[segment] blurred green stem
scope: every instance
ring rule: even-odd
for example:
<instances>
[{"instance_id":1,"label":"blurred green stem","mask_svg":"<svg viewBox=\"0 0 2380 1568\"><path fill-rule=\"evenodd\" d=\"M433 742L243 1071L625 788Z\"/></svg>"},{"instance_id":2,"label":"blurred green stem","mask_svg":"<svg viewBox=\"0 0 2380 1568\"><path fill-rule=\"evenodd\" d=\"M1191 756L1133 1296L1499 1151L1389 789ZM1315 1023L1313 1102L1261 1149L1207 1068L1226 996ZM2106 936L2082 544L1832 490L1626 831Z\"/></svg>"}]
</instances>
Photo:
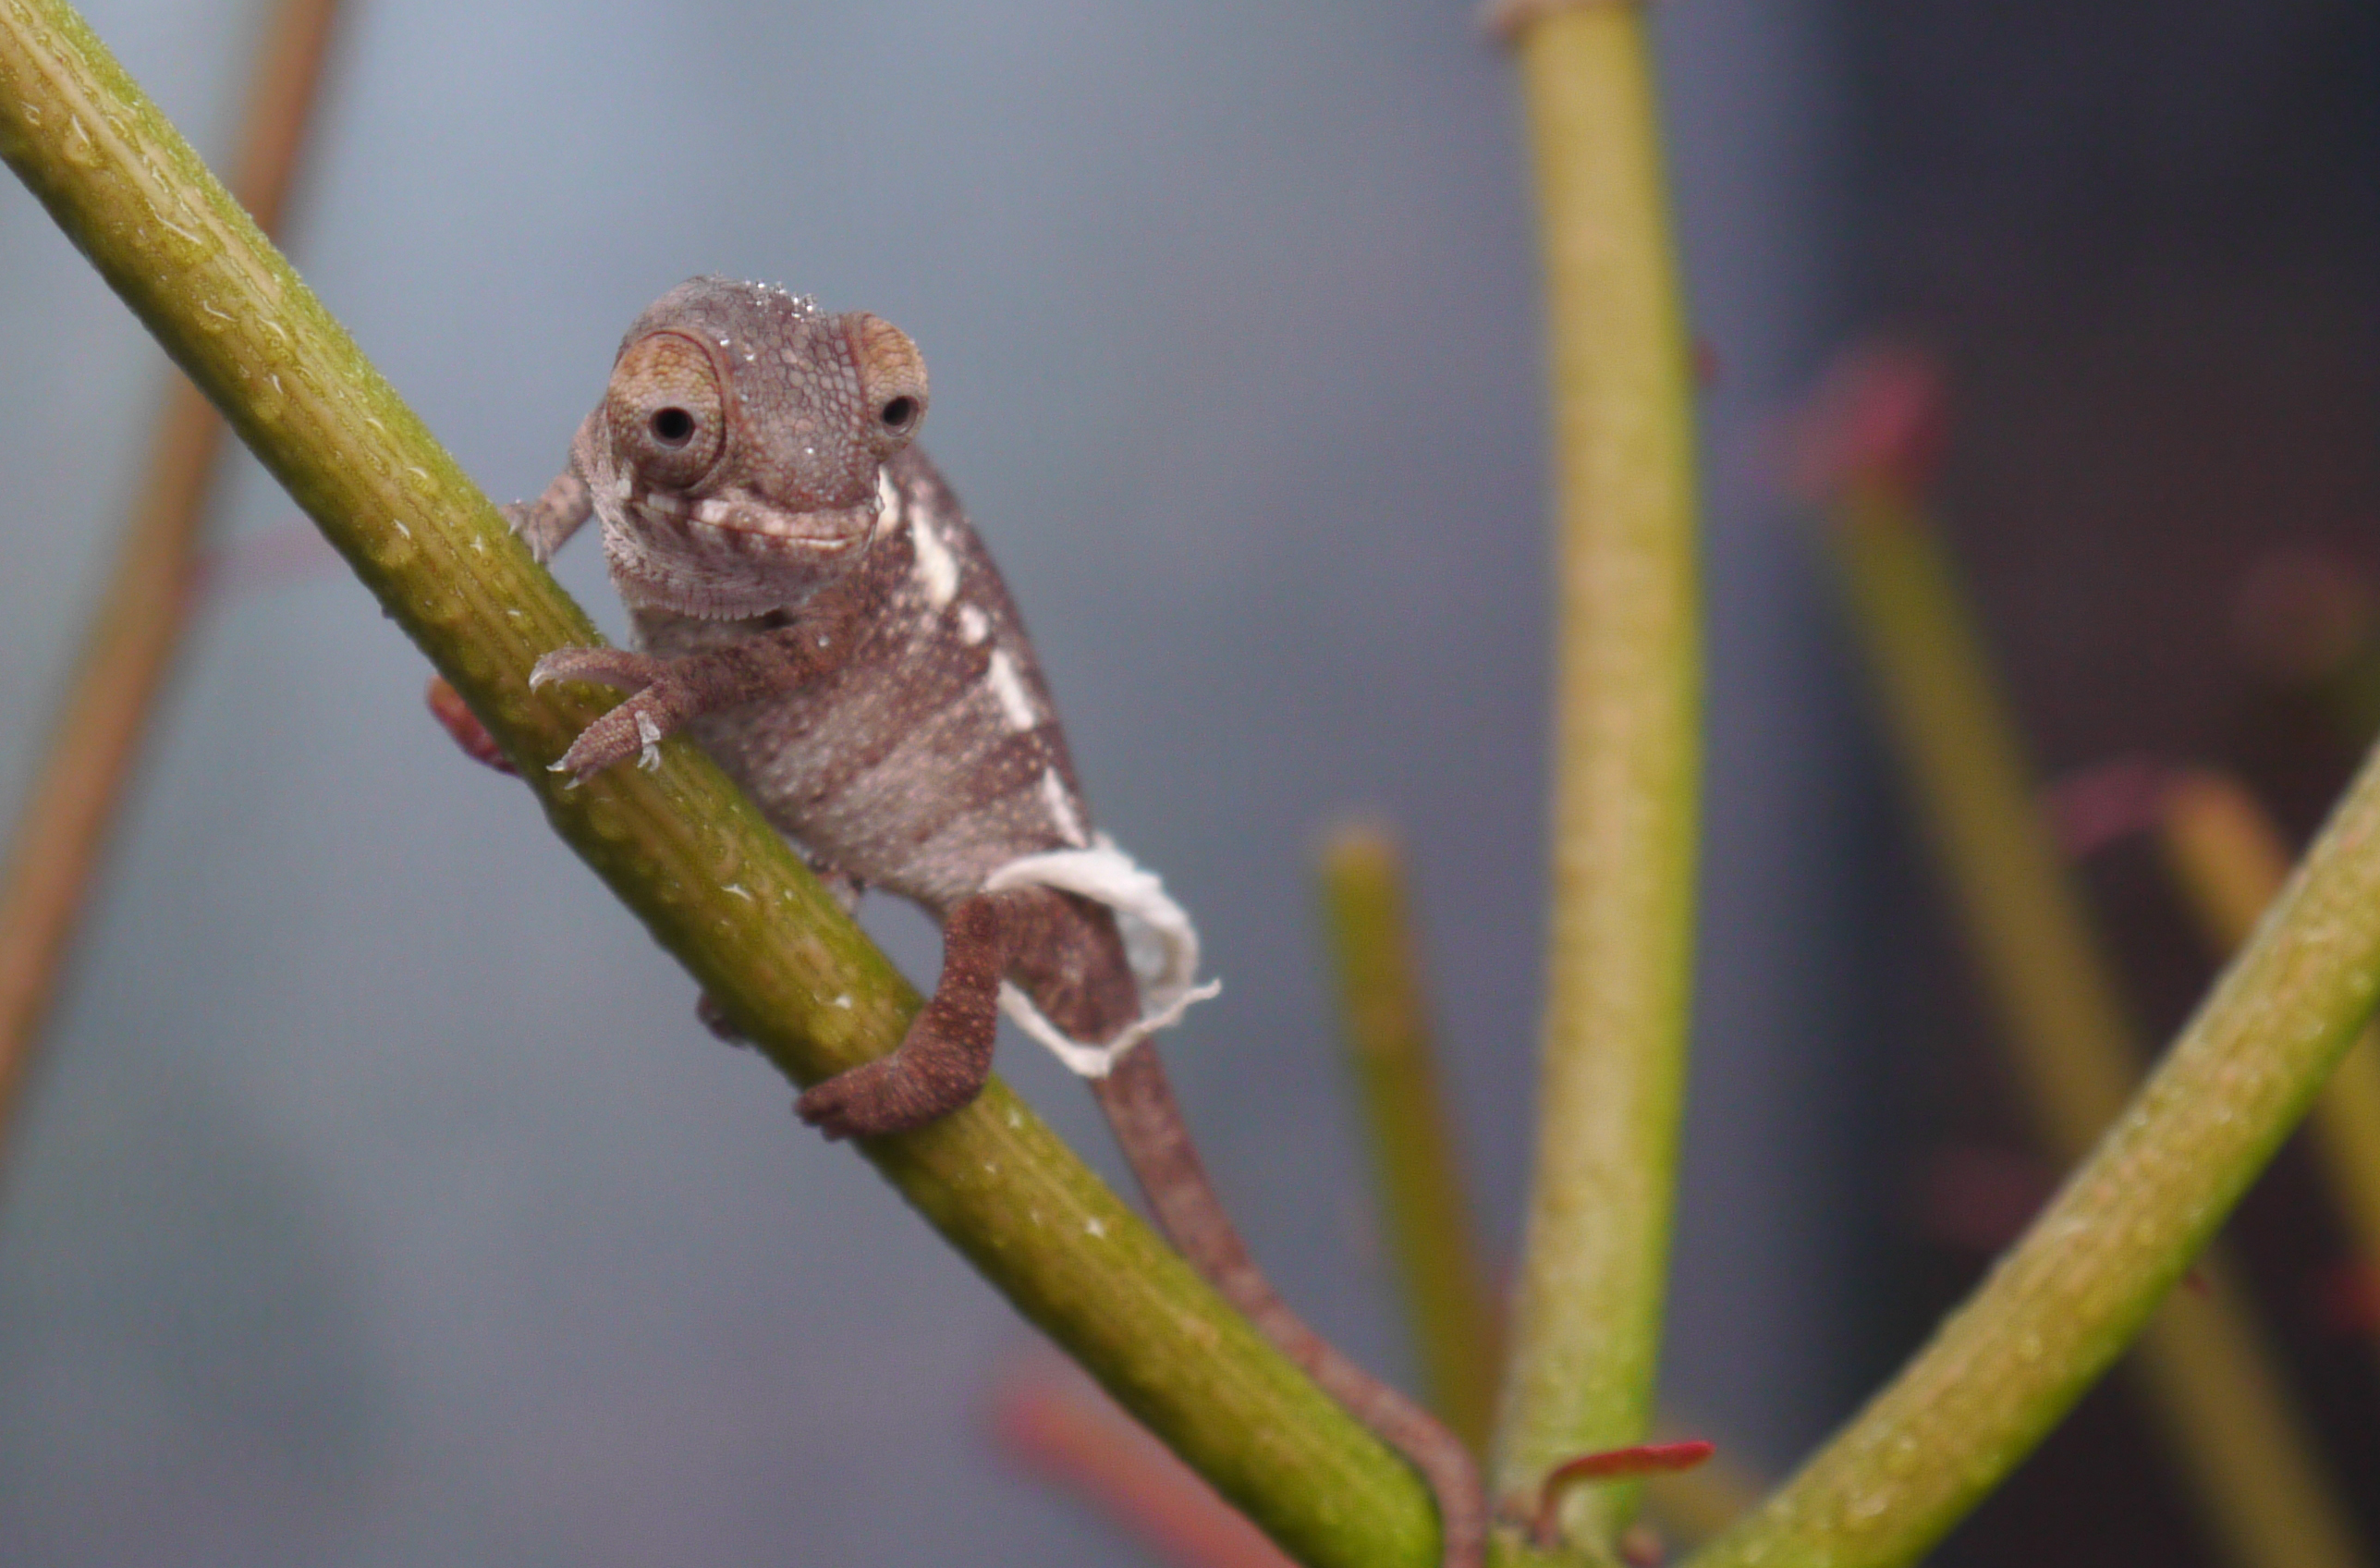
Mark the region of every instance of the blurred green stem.
<instances>
[{"instance_id":1,"label":"blurred green stem","mask_svg":"<svg viewBox=\"0 0 2380 1568\"><path fill-rule=\"evenodd\" d=\"M2081 905L2043 826L2017 741L1937 541L1902 489L1873 475L1857 475L1844 496L1836 537L1851 598L1919 802L1957 891L1971 942L2002 1008L2049 1144L2071 1155L2091 1151L2027 1233L1901 1373L1759 1511L1691 1560L1694 1568L1883 1568L1914 1562L2008 1475L2145 1326L2143 1362L2200 1495L2235 1559L2270 1568L2348 1568L2359 1558L2226 1274L2210 1269L2208 1292L2167 1295L2306 1107L2372 1009L2380 960L2380 768L2369 764L2275 918L2239 959L2129 1106L2132 1040Z\"/></svg>"},{"instance_id":2,"label":"blurred green stem","mask_svg":"<svg viewBox=\"0 0 2380 1568\"><path fill-rule=\"evenodd\" d=\"M1339 1012L1372 1133L1377 1176L1413 1315L1425 1376L1437 1409L1467 1438L1483 1438L1492 1408L1500 1324L1486 1269L1481 1260L1429 1038L1428 1010L1409 909L1402 854L1386 828L1358 826L1333 835L1323 859L1323 892L1339 984ZM1649 1506L1664 1525L1691 1543L1710 1538L1756 1505L1764 1488L1725 1452L1698 1468L1650 1476L1643 1481Z\"/></svg>"},{"instance_id":3,"label":"blurred green stem","mask_svg":"<svg viewBox=\"0 0 2380 1568\"><path fill-rule=\"evenodd\" d=\"M142 487L123 532L116 559L0 868L0 1145L11 1129L35 1046L58 988L75 933L146 732L193 609L197 564L224 426L213 407L186 379L174 374L152 433ZM299 164L336 14L336 0L280 0L258 52L237 165L236 195L263 231L274 228Z\"/></svg>"},{"instance_id":4,"label":"blurred green stem","mask_svg":"<svg viewBox=\"0 0 2380 1568\"><path fill-rule=\"evenodd\" d=\"M1493 1414L1499 1334L1496 1308L1473 1233L1461 1169L1431 1045L1428 1013L1408 911L1401 857L1393 838L1378 827L1349 827L1333 836L1323 855L1321 888L1336 971L1343 1037L1371 1133L1375 1172L1430 1401L1450 1427L1476 1448L1484 1442Z\"/></svg>"},{"instance_id":5,"label":"blurred green stem","mask_svg":"<svg viewBox=\"0 0 2380 1568\"><path fill-rule=\"evenodd\" d=\"M532 696L524 677L542 652L596 640L592 626L509 534L491 507L72 11L55 0L13 0L0 24L0 153L488 726L536 792L553 825L786 1074L805 1084L893 1048L918 1000L737 790L689 743L669 741L657 772L623 766L580 788L562 789L545 767L599 707L567 692ZM995 1083L973 1107L917 1133L861 1150L990 1281L1291 1553L1308 1563L1422 1568L1436 1560L1434 1508L1414 1475L1259 1339L1004 1087Z\"/></svg>"},{"instance_id":6,"label":"blurred green stem","mask_svg":"<svg viewBox=\"0 0 2380 1568\"><path fill-rule=\"evenodd\" d=\"M1700 761L1700 619L1690 360L1670 233L1658 108L1641 6L1623 3L1520 11L1512 22L1539 194L1553 407L1558 646L1553 784L1552 916L1534 1174L1491 1479L1508 1511L1533 1500L1553 1467L1575 1456L1642 1442L1651 1421L1664 1298L1688 1027ZM1608 1557L1642 1487L1629 1484L1573 1488L1560 1516L1565 1538L1587 1554Z\"/></svg>"}]
</instances>

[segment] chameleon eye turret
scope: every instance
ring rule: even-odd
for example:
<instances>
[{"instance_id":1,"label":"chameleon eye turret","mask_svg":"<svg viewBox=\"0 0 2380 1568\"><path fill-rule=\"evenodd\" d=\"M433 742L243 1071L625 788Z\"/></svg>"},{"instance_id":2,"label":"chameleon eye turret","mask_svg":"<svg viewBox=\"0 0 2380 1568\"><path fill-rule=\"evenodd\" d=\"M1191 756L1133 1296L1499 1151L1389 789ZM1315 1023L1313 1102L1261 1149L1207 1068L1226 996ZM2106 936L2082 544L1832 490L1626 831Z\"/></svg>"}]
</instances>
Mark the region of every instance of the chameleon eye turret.
<instances>
[{"instance_id":1,"label":"chameleon eye turret","mask_svg":"<svg viewBox=\"0 0 2380 1568\"><path fill-rule=\"evenodd\" d=\"M629 345L615 367L604 410L617 459L643 484L684 491L697 485L717 461L725 445L724 400L717 374L706 350L685 336L667 331L653 333Z\"/></svg>"},{"instance_id":2,"label":"chameleon eye turret","mask_svg":"<svg viewBox=\"0 0 2380 1568\"><path fill-rule=\"evenodd\" d=\"M873 416L866 443L881 460L908 444L922 422L929 397L924 361L909 337L873 313L857 312L843 318L857 366L863 399Z\"/></svg>"}]
</instances>

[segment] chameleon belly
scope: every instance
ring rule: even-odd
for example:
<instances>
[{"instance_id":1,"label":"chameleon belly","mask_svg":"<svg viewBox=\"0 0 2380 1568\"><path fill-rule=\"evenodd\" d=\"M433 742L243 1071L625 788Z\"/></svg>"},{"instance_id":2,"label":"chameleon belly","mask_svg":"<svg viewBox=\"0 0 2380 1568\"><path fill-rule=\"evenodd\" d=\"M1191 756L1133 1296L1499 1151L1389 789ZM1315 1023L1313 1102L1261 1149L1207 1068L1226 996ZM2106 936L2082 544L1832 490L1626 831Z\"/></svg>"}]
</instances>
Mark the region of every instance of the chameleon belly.
<instances>
[{"instance_id":1,"label":"chameleon belly","mask_svg":"<svg viewBox=\"0 0 2380 1568\"><path fill-rule=\"evenodd\" d=\"M1053 705L1022 624L971 526L928 461L912 448L888 465L867 557L837 590L861 596L867 634L839 668L815 684L695 720L690 731L781 829L816 858L853 876L938 909L979 888L994 870L1022 856L1087 845L1090 825ZM742 620L710 620L646 608L634 614L637 641L645 651L675 658L800 622L799 609Z\"/></svg>"}]
</instances>

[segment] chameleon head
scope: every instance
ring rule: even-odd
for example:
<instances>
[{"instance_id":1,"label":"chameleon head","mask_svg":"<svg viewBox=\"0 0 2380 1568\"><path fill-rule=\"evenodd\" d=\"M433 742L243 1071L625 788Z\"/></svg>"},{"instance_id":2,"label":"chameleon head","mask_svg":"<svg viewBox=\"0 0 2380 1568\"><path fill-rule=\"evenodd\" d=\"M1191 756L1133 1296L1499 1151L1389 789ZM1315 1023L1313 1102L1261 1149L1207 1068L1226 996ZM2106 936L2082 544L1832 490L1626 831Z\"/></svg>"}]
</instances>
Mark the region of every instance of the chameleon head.
<instances>
[{"instance_id":1,"label":"chameleon head","mask_svg":"<svg viewBox=\"0 0 2380 1568\"><path fill-rule=\"evenodd\" d=\"M738 618L791 603L857 563L876 530L883 465L912 439L927 407L927 380L921 354L901 331L868 312L830 315L775 288L701 277L677 288L644 312L624 339L602 409L593 487L615 573L629 596L686 614Z\"/></svg>"}]
</instances>

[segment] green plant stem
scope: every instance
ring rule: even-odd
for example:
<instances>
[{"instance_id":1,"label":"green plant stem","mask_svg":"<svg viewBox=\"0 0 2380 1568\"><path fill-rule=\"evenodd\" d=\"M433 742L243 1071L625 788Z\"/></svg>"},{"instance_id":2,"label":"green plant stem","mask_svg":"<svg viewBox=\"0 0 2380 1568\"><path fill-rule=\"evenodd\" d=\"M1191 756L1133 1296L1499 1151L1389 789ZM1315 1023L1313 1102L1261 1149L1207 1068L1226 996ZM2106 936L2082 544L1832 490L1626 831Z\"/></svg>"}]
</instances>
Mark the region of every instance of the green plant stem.
<instances>
[{"instance_id":1,"label":"green plant stem","mask_svg":"<svg viewBox=\"0 0 2380 1568\"><path fill-rule=\"evenodd\" d=\"M1401 851L1386 829L1358 826L1335 833L1323 856L1322 889L1337 974L1341 1022L1371 1131L1379 1184L1413 1315L1427 1383L1437 1407L1463 1435L1478 1439L1492 1414L1500 1317L1470 1221L1460 1169L1439 1087L1407 898ZM1755 1506L1764 1488L1724 1453L1694 1470L1649 1476L1643 1482L1647 1506L1664 1525L1690 1543L1710 1538Z\"/></svg>"},{"instance_id":2,"label":"green plant stem","mask_svg":"<svg viewBox=\"0 0 2380 1568\"><path fill-rule=\"evenodd\" d=\"M918 999L725 778L688 743L670 741L655 773L624 766L580 789L560 789L545 766L598 708L587 700L531 695L524 677L542 652L594 640L593 627L508 533L489 505L67 5L55 0L13 0L0 22L0 153L472 707L530 780L553 825L788 1077L807 1084L893 1047ZM919 1133L867 1145L865 1155L1000 1291L1297 1558L1313 1564L1428 1564L1435 1560L1434 1513L1421 1484L1402 1464L1302 1378L1207 1289L1001 1084L967 1109Z\"/></svg>"},{"instance_id":3,"label":"green plant stem","mask_svg":"<svg viewBox=\"0 0 2380 1568\"><path fill-rule=\"evenodd\" d=\"M2311 1100L2373 1006L2380 953L2380 770L2369 764L2272 920L2234 964L2130 1104L2122 1096L2127 1028L2075 896L2042 828L2017 745L1938 547L1900 490L1865 475L1845 496L1837 541L1860 625L1981 959L2009 1019L2052 1144L2071 1149L2105 1132L2017 1245L1898 1376L1759 1511L1690 1561L1694 1568L1880 1568L1915 1561L2010 1472L2156 1314L2142 1349L2167 1424L2186 1434L2191 1481L2235 1556L2277 1568L2356 1562L2349 1534L2220 1273L2205 1293L2168 1294Z\"/></svg>"},{"instance_id":4,"label":"green plant stem","mask_svg":"<svg viewBox=\"0 0 2380 1568\"><path fill-rule=\"evenodd\" d=\"M193 606L196 567L224 428L214 410L189 382L175 374L153 431L143 484L119 545L117 557L0 869L0 1145L5 1143L90 889L156 704L166 683ZM281 0L262 42L250 95L236 181L237 195L263 230L273 228L296 172L335 17L336 0Z\"/></svg>"},{"instance_id":5,"label":"green plant stem","mask_svg":"<svg viewBox=\"0 0 2380 1568\"><path fill-rule=\"evenodd\" d=\"M1557 514L1558 647L1553 793L1552 918L1533 1182L1492 1471L1498 1500L1533 1499L1548 1472L1568 1458L1642 1441L1651 1418L1664 1298L1689 1017L1700 756L1699 603L1690 357L1669 231L1659 118L1642 6L1619 2L1520 15L1514 38L1533 153L1546 291ZM1638 1485L1574 1488L1560 1521L1568 1542L1605 1556L1636 1505Z\"/></svg>"},{"instance_id":6,"label":"green plant stem","mask_svg":"<svg viewBox=\"0 0 2380 1568\"><path fill-rule=\"evenodd\" d=\"M2186 774L2168 786L2158 832L2166 859L2217 952L2227 955L2246 942L2286 883L2290 855L2278 827L2239 780L2210 770ZM2380 1032L2368 1027L2339 1062L2314 1105L2309 1121L2313 1145L2362 1266L2380 1279Z\"/></svg>"},{"instance_id":7,"label":"green plant stem","mask_svg":"<svg viewBox=\"0 0 2380 1568\"><path fill-rule=\"evenodd\" d=\"M1376 827L1355 827L1335 833L1323 853L1320 886L1336 974L1343 1040L1371 1133L1376 1183L1402 1279L1425 1387L1434 1409L1475 1449L1485 1442L1494 1405L1500 1331L1496 1307L1471 1225L1463 1176L1432 1048L1428 1011L1408 913L1401 856L1392 837Z\"/></svg>"}]
</instances>

